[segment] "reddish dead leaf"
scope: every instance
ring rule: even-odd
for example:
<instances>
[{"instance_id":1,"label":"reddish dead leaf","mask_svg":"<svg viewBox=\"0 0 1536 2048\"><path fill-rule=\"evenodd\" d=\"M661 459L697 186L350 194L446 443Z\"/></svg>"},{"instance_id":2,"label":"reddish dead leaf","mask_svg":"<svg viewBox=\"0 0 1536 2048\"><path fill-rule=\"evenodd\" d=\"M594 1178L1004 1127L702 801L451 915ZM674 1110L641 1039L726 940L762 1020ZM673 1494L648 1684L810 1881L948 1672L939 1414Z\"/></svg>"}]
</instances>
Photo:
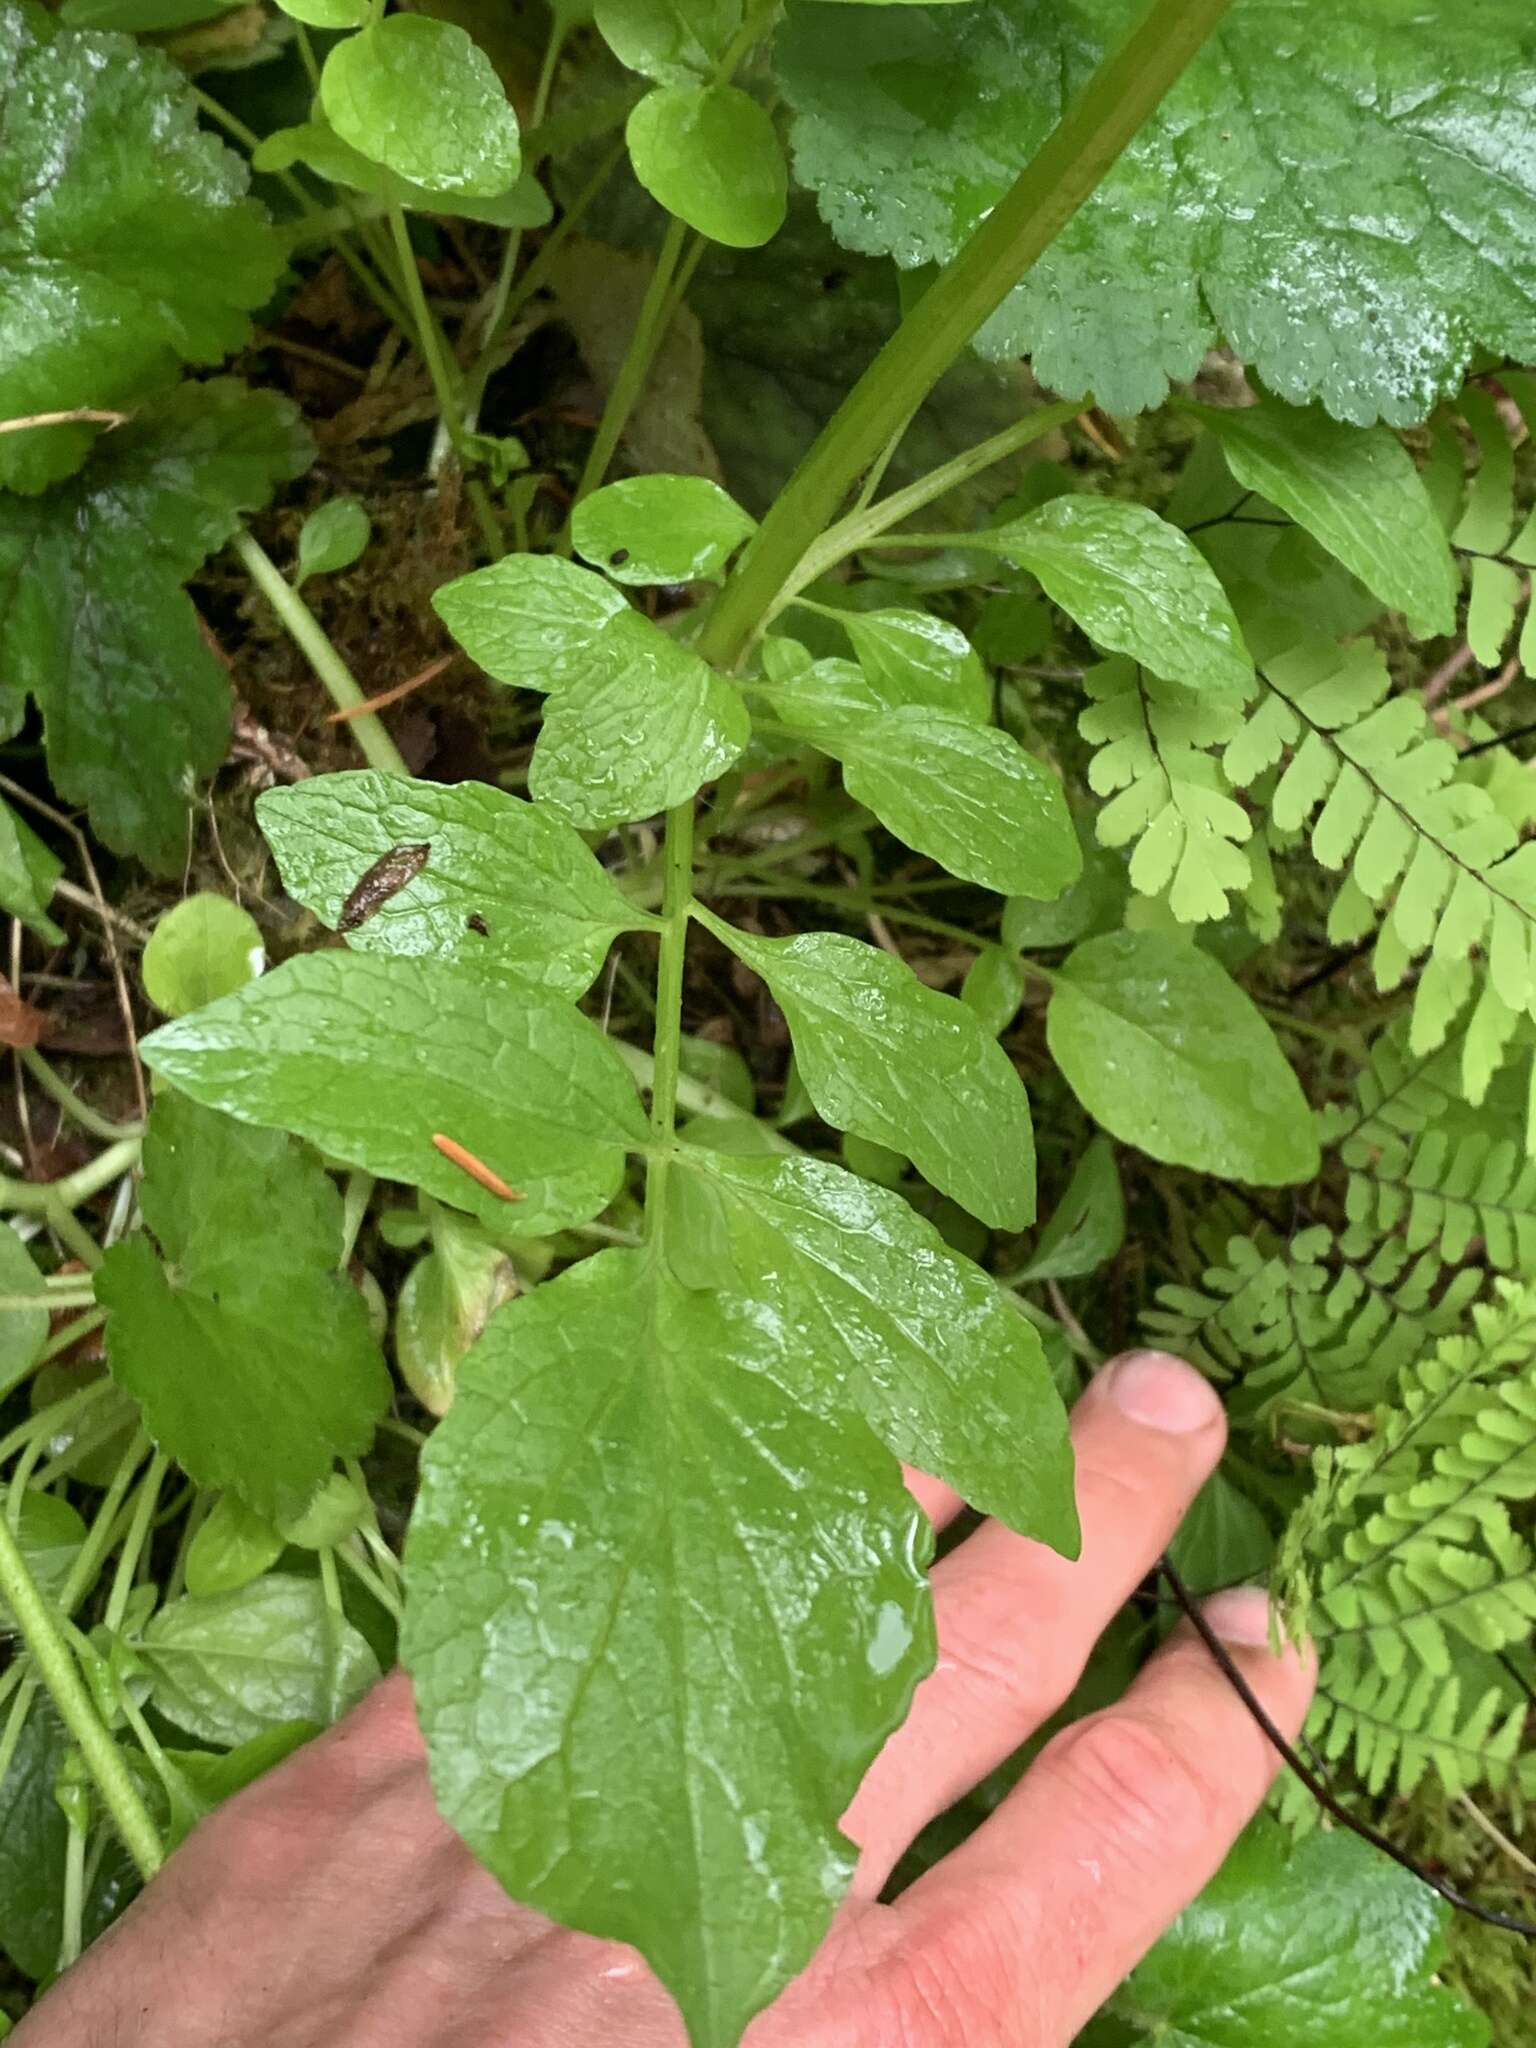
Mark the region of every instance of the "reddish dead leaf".
<instances>
[{"instance_id":1,"label":"reddish dead leaf","mask_svg":"<svg viewBox=\"0 0 1536 2048\"><path fill-rule=\"evenodd\" d=\"M28 1003L7 986L0 984L0 1044L18 1048L37 1046L45 1032L48 1021L43 1012Z\"/></svg>"}]
</instances>

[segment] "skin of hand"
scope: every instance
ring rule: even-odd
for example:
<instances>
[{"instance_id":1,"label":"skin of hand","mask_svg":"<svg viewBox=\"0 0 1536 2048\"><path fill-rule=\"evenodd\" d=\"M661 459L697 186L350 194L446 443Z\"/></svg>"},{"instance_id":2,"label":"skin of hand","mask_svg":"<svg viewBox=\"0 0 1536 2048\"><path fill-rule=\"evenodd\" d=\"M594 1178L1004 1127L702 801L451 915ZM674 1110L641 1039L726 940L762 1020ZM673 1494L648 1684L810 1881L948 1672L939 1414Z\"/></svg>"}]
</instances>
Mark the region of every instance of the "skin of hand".
<instances>
[{"instance_id":1,"label":"skin of hand","mask_svg":"<svg viewBox=\"0 0 1536 2048\"><path fill-rule=\"evenodd\" d=\"M964 1844L888 1905L878 1894L915 1833L1013 1751L1068 1696L1102 1628L1150 1569L1223 1450L1220 1400L1193 1369L1165 1355L1140 1351L1101 1370L1072 1416L1084 1550L1073 1564L994 1523L983 1523L933 1569L940 1659L861 1787L844 1824L862 1851L856 1884L813 1964L749 2029L745 2048L1064 2048L1217 1867L1273 1778L1275 1755L1192 1630L1175 1631L1117 1704L1056 1734L1014 1790ZM202 1823L123 1918L36 2007L13 2037L15 2048L579 2048L686 2048L676 2011L632 1950L559 1928L510 1900L436 1814L407 1679L396 1673L343 1721ZM1215 1595L1205 1613L1277 1723L1296 1733L1314 1683L1308 1656L1270 1654L1265 1596L1242 1590ZM961 1505L943 1486L911 1474L922 1505L941 1527Z\"/></svg>"}]
</instances>

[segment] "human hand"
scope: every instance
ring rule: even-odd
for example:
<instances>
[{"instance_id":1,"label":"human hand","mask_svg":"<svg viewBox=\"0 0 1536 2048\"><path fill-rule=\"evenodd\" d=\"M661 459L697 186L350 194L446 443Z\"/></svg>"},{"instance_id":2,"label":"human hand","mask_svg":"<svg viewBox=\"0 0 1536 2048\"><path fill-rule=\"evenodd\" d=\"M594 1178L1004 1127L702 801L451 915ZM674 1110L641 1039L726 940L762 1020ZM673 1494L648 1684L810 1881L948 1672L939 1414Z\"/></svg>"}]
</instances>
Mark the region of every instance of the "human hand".
<instances>
[{"instance_id":1,"label":"human hand","mask_svg":"<svg viewBox=\"0 0 1536 2048\"><path fill-rule=\"evenodd\" d=\"M1075 1563L986 1522L934 1567L940 1662L867 1777L845 1821L862 1854L855 1886L814 1963L749 2030L746 2048L1063 2048L1207 1879L1263 1796L1276 1759L1193 1631L1176 1631L1117 1705L1059 1733L983 1827L889 1906L878 1902L889 1872L916 1833L1015 1749L1068 1696L1101 1630L1157 1559L1221 1452L1225 1428L1219 1399L1192 1369L1157 1353L1130 1353L1097 1376L1072 1418L1084 1551ZM685 2038L674 2008L633 1951L559 1928L511 1902L435 1812L407 1680L397 1673L342 1722L198 1827L139 1901L18 2029L21 2048L547 2048L678 2048ZM1313 1679L1307 1658L1270 1655L1262 1594L1218 1594L1205 1611L1275 1721L1292 1735L1303 1720ZM941 1526L960 1503L933 1480L912 1478L924 1506Z\"/></svg>"}]
</instances>

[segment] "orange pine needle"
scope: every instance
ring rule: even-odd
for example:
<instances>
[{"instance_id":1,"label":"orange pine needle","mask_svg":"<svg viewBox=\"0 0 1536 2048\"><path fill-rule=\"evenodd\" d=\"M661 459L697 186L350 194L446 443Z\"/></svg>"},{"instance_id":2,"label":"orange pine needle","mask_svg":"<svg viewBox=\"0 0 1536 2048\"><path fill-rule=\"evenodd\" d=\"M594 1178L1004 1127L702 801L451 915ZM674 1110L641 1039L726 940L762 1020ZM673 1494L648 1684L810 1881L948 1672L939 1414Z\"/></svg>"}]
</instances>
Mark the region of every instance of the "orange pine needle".
<instances>
[{"instance_id":1,"label":"orange pine needle","mask_svg":"<svg viewBox=\"0 0 1536 2048\"><path fill-rule=\"evenodd\" d=\"M504 1200L514 1202L526 1199L525 1193L512 1187L481 1160L452 1138L440 1133L433 1133L430 1141L440 1153L490 1192Z\"/></svg>"}]
</instances>

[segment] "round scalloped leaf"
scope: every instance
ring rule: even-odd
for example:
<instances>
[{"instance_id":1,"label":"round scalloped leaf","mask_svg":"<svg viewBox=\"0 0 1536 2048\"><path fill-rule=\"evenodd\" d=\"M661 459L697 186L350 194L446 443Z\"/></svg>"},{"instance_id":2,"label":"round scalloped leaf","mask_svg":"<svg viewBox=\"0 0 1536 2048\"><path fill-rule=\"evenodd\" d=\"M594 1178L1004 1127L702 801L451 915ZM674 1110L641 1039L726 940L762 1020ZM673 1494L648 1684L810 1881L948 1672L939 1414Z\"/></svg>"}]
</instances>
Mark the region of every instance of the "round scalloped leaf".
<instances>
[{"instance_id":1,"label":"round scalloped leaf","mask_svg":"<svg viewBox=\"0 0 1536 2048\"><path fill-rule=\"evenodd\" d=\"M394 14L336 45L327 58L321 80L321 101L326 116L340 139L403 178L445 194L499 195L515 184L521 165L517 117L487 56L460 26L420 15Z\"/></svg>"},{"instance_id":2,"label":"round scalloped leaf","mask_svg":"<svg viewBox=\"0 0 1536 2048\"><path fill-rule=\"evenodd\" d=\"M766 110L739 88L725 84L657 88L638 103L629 117L626 133L634 174L659 203L713 241L732 247L756 247L770 240L784 222L787 202L787 171L778 135Z\"/></svg>"},{"instance_id":3,"label":"round scalloped leaf","mask_svg":"<svg viewBox=\"0 0 1536 2048\"><path fill-rule=\"evenodd\" d=\"M1530 106L1536 90L1536 22L1527 0L1485 0L1477 8L1425 7L1417 0L1378 0L1344 9L1327 0L1241 0L1100 186L983 333L986 353L1028 353L1043 384L1125 411L1158 403L1172 378L1189 378L1219 334L1260 371L1271 390L1296 403L1319 397L1335 416L1358 423L1419 421L1460 379L1479 344L1527 361L1536 349L1536 155L1529 146ZM812 5L793 10L776 50L778 78L797 119L791 136L798 180L811 186L839 240L859 252L891 254L904 268L947 258L1000 198L1128 23L1124 0L979 0L957 21L947 8Z\"/></svg>"},{"instance_id":4,"label":"round scalloped leaf","mask_svg":"<svg viewBox=\"0 0 1536 2048\"><path fill-rule=\"evenodd\" d=\"M189 85L170 61L122 36L61 30L38 8L0 10L0 419L82 408L109 409L130 403L183 362L214 363L243 343L249 331L246 313L268 298L284 266L284 244L246 194L247 174L240 160L201 127ZM37 427L0 436L0 486L36 492L79 466L100 423Z\"/></svg>"}]
</instances>

